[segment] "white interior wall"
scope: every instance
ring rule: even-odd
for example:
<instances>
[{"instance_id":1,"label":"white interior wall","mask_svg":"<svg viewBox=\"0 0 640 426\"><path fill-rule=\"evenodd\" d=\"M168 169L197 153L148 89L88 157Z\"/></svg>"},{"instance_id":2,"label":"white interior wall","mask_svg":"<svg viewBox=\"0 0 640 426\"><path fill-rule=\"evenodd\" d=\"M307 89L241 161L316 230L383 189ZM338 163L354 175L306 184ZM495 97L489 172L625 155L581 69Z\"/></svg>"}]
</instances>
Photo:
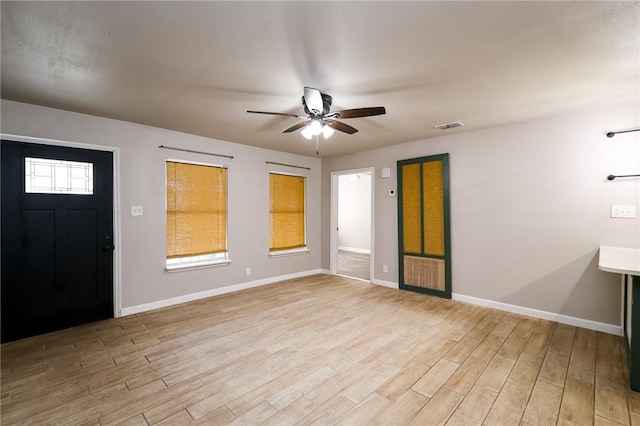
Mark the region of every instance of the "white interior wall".
<instances>
[{"instance_id":1,"label":"white interior wall","mask_svg":"<svg viewBox=\"0 0 640 426\"><path fill-rule=\"evenodd\" d=\"M317 158L290 154L242 145L131 123L3 100L1 106L2 133L88 144L118 147L119 162L119 209L116 213L120 226L120 239L115 241L117 253L121 260L121 305L125 313L160 306L166 301L185 301L195 295L205 295L225 292L224 288L236 288L270 282L282 278L319 272L321 255L320 212L321 161ZM232 264L222 266L168 273L164 271L165 253L165 159L175 159L228 165L228 248ZM268 254L269 240L269 203L268 176L269 170L307 175L307 241L310 253L288 257L270 258ZM169 146L235 156L231 159L198 154L158 149L159 145ZM293 168L265 164L265 160L307 167L309 171ZM131 205L143 206L144 216L133 217L129 214ZM251 276L246 276L246 267L251 268Z\"/></svg>"},{"instance_id":2,"label":"white interior wall","mask_svg":"<svg viewBox=\"0 0 640 426\"><path fill-rule=\"evenodd\" d=\"M451 181L453 293L608 324L620 323L620 277L597 270L598 246L603 245L639 248L640 228L638 219L613 219L608 216L612 204L640 205L640 180L634 179L605 180L608 174L634 174L640 172L640 139L638 133L622 134L610 139L604 136L607 131L638 127L639 105L602 109L479 131L451 134L438 138L382 148L334 158L319 159L250 147L151 127L2 100L1 120L3 133L118 147L121 209L117 212L121 227L120 239L122 307L130 308L199 293L328 269L331 172L375 167L376 191L374 210L375 259L374 283L397 284L397 199L386 196L389 189L396 189L395 161L449 151L451 164ZM211 156L163 151L156 147L160 144L233 155L234 159L223 162L229 166L229 251L233 262L229 266L173 273L164 272L164 159L171 158L211 163ZM308 175L308 237L310 254L276 259L268 257L268 171L277 169L264 164L268 160L310 167ZM128 213L130 205L143 205L145 215L132 218ZM379 169L387 166L393 170L391 178L380 178ZM245 276L245 267L252 267L252 276ZM382 273L383 264L388 266L388 273Z\"/></svg>"},{"instance_id":3,"label":"white interior wall","mask_svg":"<svg viewBox=\"0 0 640 426\"><path fill-rule=\"evenodd\" d=\"M393 286L398 284L397 199L386 196L389 189L396 189L396 161L441 153L450 153L452 274L452 292L458 295L608 324L620 324L620 276L598 270L598 246L603 245L640 248L640 227L638 219L613 219L609 217L611 204L639 205L640 199L640 179L607 181L607 174L640 174L640 133L622 134L610 139L605 136L607 131L637 127L640 114L639 103L616 108L601 108L508 126L446 135L438 138L386 147L344 156L323 159L323 235L329 232L330 174L335 171L375 167L374 246L376 260L373 282ZM323 240L323 267L329 265L328 242ZM381 178L379 172L382 167L391 167L392 178ZM388 265L388 273L382 272L383 265Z\"/></svg>"},{"instance_id":4,"label":"white interior wall","mask_svg":"<svg viewBox=\"0 0 640 426\"><path fill-rule=\"evenodd\" d=\"M338 176L339 183L338 198L338 248L340 249L366 253L370 253L371 225L371 175L368 173L354 173L356 174L342 175Z\"/></svg>"}]
</instances>

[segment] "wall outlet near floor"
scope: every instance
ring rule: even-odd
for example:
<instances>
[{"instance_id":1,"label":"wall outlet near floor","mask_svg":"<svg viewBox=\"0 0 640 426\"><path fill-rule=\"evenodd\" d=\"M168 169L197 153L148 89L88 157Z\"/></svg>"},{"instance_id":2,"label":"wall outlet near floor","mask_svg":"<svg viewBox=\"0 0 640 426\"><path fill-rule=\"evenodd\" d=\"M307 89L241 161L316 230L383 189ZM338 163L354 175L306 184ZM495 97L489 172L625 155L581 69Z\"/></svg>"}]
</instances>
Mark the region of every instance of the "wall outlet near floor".
<instances>
[{"instance_id":1,"label":"wall outlet near floor","mask_svg":"<svg viewBox=\"0 0 640 426\"><path fill-rule=\"evenodd\" d=\"M246 267L245 271L245 275L248 276L252 275L251 274L251 269L250 267Z\"/></svg>"},{"instance_id":2,"label":"wall outlet near floor","mask_svg":"<svg viewBox=\"0 0 640 426\"><path fill-rule=\"evenodd\" d=\"M383 265L382 269L383 271L383 273L388 273L388 265Z\"/></svg>"},{"instance_id":3,"label":"wall outlet near floor","mask_svg":"<svg viewBox=\"0 0 640 426\"><path fill-rule=\"evenodd\" d=\"M636 218L636 205L611 205L611 218Z\"/></svg>"},{"instance_id":4,"label":"wall outlet near floor","mask_svg":"<svg viewBox=\"0 0 640 426\"><path fill-rule=\"evenodd\" d=\"M142 216L143 214L143 206L130 206L131 216Z\"/></svg>"}]
</instances>

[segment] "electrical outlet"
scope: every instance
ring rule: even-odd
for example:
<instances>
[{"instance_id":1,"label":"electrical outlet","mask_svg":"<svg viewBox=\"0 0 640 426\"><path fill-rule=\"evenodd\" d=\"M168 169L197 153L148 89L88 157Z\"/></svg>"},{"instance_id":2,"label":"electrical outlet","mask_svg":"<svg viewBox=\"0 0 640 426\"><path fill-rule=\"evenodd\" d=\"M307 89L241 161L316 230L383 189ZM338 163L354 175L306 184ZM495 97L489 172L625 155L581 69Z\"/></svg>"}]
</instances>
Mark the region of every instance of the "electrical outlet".
<instances>
[{"instance_id":1,"label":"electrical outlet","mask_svg":"<svg viewBox=\"0 0 640 426\"><path fill-rule=\"evenodd\" d=\"M611 205L611 216L609 217L616 218L636 218L636 205Z\"/></svg>"},{"instance_id":2,"label":"electrical outlet","mask_svg":"<svg viewBox=\"0 0 640 426\"><path fill-rule=\"evenodd\" d=\"M142 216L143 214L143 206L130 206L131 216Z\"/></svg>"},{"instance_id":3,"label":"electrical outlet","mask_svg":"<svg viewBox=\"0 0 640 426\"><path fill-rule=\"evenodd\" d=\"M245 275L248 276L252 275L251 274L251 269L250 267L246 267L245 271Z\"/></svg>"},{"instance_id":4,"label":"electrical outlet","mask_svg":"<svg viewBox=\"0 0 640 426\"><path fill-rule=\"evenodd\" d=\"M382 270L383 268L383 273L388 273L388 265L383 265Z\"/></svg>"}]
</instances>

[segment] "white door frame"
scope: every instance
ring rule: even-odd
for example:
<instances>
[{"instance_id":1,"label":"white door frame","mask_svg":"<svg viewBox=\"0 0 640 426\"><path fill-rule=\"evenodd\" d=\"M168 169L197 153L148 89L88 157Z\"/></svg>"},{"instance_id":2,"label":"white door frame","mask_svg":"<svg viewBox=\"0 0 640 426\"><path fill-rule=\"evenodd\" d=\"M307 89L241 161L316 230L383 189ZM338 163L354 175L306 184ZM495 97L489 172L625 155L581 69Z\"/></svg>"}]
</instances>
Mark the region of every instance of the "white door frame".
<instances>
[{"instance_id":1,"label":"white door frame","mask_svg":"<svg viewBox=\"0 0 640 426\"><path fill-rule=\"evenodd\" d=\"M374 264L374 226L375 184L375 167L364 168L332 172L331 175L331 205L330 228L330 272L333 276L337 274L338 262L337 256L338 252L338 197L339 176L346 175L350 175L360 173L370 173L371 177L371 200L370 211L371 217L370 240L370 267L369 280L373 282L375 269Z\"/></svg>"},{"instance_id":2,"label":"white door frame","mask_svg":"<svg viewBox=\"0 0 640 426\"><path fill-rule=\"evenodd\" d=\"M121 244L119 207L120 203L119 162L119 148L111 146L99 145L42 138L0 133L2 139L14 141L57 146L78 148L97 151L107 151L113 153L113 234L114 244L113 275L113 314L115 318L119 317L121 312Z\"/></svg>"}]
</instances>

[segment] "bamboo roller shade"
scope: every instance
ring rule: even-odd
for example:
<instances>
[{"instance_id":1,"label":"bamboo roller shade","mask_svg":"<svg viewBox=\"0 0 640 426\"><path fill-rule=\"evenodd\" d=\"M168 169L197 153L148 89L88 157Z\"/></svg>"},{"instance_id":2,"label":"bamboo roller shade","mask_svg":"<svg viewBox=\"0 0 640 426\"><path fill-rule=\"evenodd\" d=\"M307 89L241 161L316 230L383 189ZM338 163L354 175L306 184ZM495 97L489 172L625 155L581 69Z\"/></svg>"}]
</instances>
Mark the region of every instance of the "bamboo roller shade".
<instances>
[{"instance_id":1,"label":"bamboo roller shade","mask_svg":"<svg viewBox=\"0 0 640 426\"><path fill-rule=\"evenodd\" d=\"M166 165L167 181L167 236L167 258L174 258L194 256L226 252L227 204L227 170L221 167L209 166L167 161Z\"/></svg>"},{"instance_id":2,"label":"bamboo roller shade","mask_svg":"<svg viewBox=\"0 0 640 426\"><path fill-rule=\"evenodd\" d=\"M420 163L403 165L402 170L402 197L403 219L403 251L406 253L422 253L421 206L420 175Z\"/></svg>"},{"instance_id":3,"label":"bamboo roller shade","mask_svg":"<svg viewBox=\"0 0 640 426\"><path fill-rule=\"evenodd\" d=\"M445 252L444 219L443 167L442 161L431 161L422 163L423 171L423 193L424 253L427 254L444 256Z\"/></svg>"},{"instance_id":4,"label":"bamboo roller shade","mask_svg":"<svg viewBox=\"0 0 640 426\"><path fill-rule=\"evenodd\" d=\"M444 214L443 169L442 161L430 161L422 163L409 164L402 167L402 186L403 230L403 249L405 253L436 255L443 256L445 252L444 239Z\"/></svg>"},{"instance_id":5,"label":"bamboo roller shade","mask_svg":"<svg viewBox=\"0 0 640 426\"><path fill-rule=\"evenodd\" d=\"M270 250L281 250L298 248L306 246L305 237L305 178L301 176L286 175L274 173L270 173Z\"/></svg>"}]
</instances>

